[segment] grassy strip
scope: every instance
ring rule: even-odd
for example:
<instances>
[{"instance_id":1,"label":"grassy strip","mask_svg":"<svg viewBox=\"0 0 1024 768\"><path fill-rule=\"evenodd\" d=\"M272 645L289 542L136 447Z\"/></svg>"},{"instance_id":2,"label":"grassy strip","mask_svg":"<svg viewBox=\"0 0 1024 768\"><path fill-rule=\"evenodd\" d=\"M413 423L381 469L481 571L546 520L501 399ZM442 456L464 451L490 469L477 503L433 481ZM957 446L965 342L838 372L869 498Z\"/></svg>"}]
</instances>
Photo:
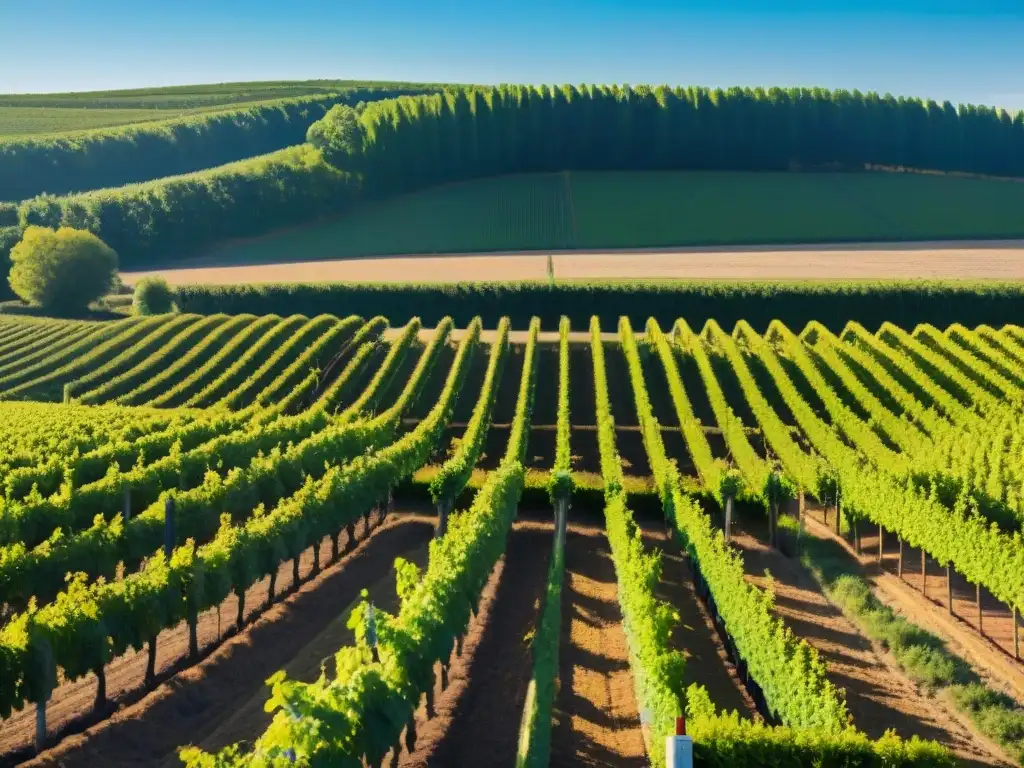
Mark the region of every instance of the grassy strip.
<instances>
[{"instance_id":1,"label":"grassy strip","mask_svg":"<svg viewBox=\"0 0 1024 768\"><path fill-rule=\"evenodd\" d=\"M516 763L516 768L546 768L549 762L553 704L556 690L556 679L558 672L558 654L560 639L561 596L564 579L564 545L556 535L548 575L544 606L532 644L533 667L522 719Z\"/></svg>"},{"instance_id":2,"label":"grassy strip","mask_svg":"<svg viewBox=\"0 0 1024 768\"><path fill-rule=\"evenodd\" d=\"M998 744L1016 761L1024 763L1024 709L1009 697L988 687L963 659L951 652L940 638L911 623L878 600L840 545L834 541L807 536L802 539L801 560L815 576L831 601L872 640L881 644L891 653L905 673L914 681L952 703L958 711L967 716L978 730ZM784 525L795 528L797 522L787 518Z\"/></svg>"}]
</instances>

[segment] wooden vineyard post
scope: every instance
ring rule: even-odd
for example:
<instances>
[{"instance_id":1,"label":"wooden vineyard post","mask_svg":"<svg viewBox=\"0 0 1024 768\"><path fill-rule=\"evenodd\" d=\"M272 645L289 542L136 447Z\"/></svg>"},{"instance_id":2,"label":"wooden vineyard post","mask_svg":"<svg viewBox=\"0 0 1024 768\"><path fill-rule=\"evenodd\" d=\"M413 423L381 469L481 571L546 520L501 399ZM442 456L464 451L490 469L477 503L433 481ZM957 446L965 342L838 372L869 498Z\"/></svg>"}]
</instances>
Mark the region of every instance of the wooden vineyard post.
<instances>
[{"instance_id":1,"label":"wooden vineyard post","mask_svg":"<svg viewBox=\"0 0 1024 768\"><path fill-rule=\"evenodd\" d=\"M981 587L980 582L976 584L976 599L978 623L978 630L980 634L984 635L983 626L983 613L981 593Z\"/></svg>"},{"instance_id":2,"label":"wooden vineyard post","mask_svg":"<svg viewBox=\"0 0 1024 768\"><path fill-rule=\"evenodd\" d=\"M47 707L52 691L47 690L40 701L36 702L36 718L35 747L37 752L42 752L45 748L47 732ZM52 651L48 645L44 645L44 663L47 668L52 670Z\"/></svg>"},{"instance_id":3,"label":"wooden vineyard post","mask_svg":"<svg viewBox=\"0 0 1024 768\"><path fill-rule=\"evenodd\" d=\"M152 688L155 683L155 668L157 652L157 636L155 635L148 640L147 651L147 665L144 679L144 683L147 688Z\"/></svg>"},{"instance_id":4,"label":"wooden vineyard post","mask_svg":"<svg viewBox=\"0 0 1024 768\"><path fill-rule=\"evenodd\" d=\"M556 503L556 531L555 529L556 538L559 547L564 546L567 524L567 514L568 500L564 497L560 497Z\"/></svg>"},{"instance_id":5,"label":"wooden vineyard post","mask_svg":"<svg viewBox=\"0 0 1024 768\"><path fill-rule=\"evenodd\" d=\"M841 537L841 503L840 492L837 487L836 495L835 510L836 514L835 521L835 533L837 537Z\"/></svg>"},{"instance_id":6,"label":"wooden vineyard post","mask_svg":"<svg viewBox=\"0 0 1024 768\"><path fill-rule=\"evenodd\" d=\"M35 748L37 752L42 752L45 748L46 737L47 731L46 716L47 703L49 696L36 704L36 719Z\"/></svg>"},{"instance_id":7,"label":"wooden vineyard post","mask_svg":"<svg viewBox=\"0 0 1024 768\"><path fill-rule=\"evenodd\" d=\"M883 563L884 541L884 527L879 523L878 548L878 562L879 570L882 570Z\"/></svg>"},{"instance_id":8,"label":"wooden vineyard post","mask_svg":"<svg viewBox=\"0 0 1024 768\"><path fill-rule=\"evenodd\" d=\"M725 511L725 518L724 529L725 539L728 543L731 537L732 526L733 508L734 500L732 494L726 498ZM770 522L770 532L771 530L771 520ZM771 538L771 531L769 535Z\"/></svg>"},{"instance_id":9,"label":"wooden vineyard post","mask_svg":"<svg viewBox=\"0 0 1024 768\"><path fill-rule=\"evenodd\" d=\"M167 497L165 501L165 523L164 550L166 561L170 562L173 552L175 540L174 525L174 502L171 497Z\"/></svg>"},{"instance_id":10,"label":"wooden vineyard post","mask_svg":"<svg viewBox=\"0 0 1024 768\"><path fill-rule=\"evenodd\" d=\"M947 583L947 606L948 612L951 616L953 613L953 599L952 574L951 564L947 563L946 569Z\"/></svg>"},{"instance_id":11,"label":"wooden vineyard post","mask_svg":"<svg viewBox=\"0 0 1024 768\"><path fill-rule=\"evenodd\" d=\"M1012 609L1013 630L1014 658L1019 661L1020 657L1019 628L1018 617L1018 611L1015 605Z\"/></svg>"},{"instance_id":12,"label":"wooden vineyard post","mask_svg":"<svg viewBox=\"0 0 1024 768\"><path fill-rule=\"evenodd\" d=\"M435 538L440 539L445 535L447 528L449 505L448 498L443 498L438 501L437 508L438 522L435 534Z\"/></svg>"},{"instance_id":13,"label":"wooden vineyard post","mask_svg":"<svg viewBox=\"0 0 1024 768\"><path fill-rule=\"evenodd\" d=\"M862 553L861 542L859 534L859 522L857 518L852 519L851 531L854 542L855 551L858 557L860 557Z\"/></svg>"},{"instance_id":14,"label":"wooden vineyard post","mask_svg":"<svg viewBox=\"0 0 1024 768\"><path fill-rule=\"evenodd\" d=\"M773 494L769 504L770 526L770 547L778 549L779 544L778 529L778 517L779 503Z\"/></svg>"},{"instance_id":15,"label":"wooden vineyard post","mask_svg":"<svg viewBox=\"0 0 1024 768\"><path fill-rule=\"evenodd\" d=\"M922 593L927 599L927 580L926 557L925 551L922 547L921 552L922 587Z\"/></svg>"},{"instance_id":16,"label":"wooden vineyard post","mask_svg":"<svg viewBox=\"0 0 1024 768\"><path fill-rule=\"evenodd\" d=\"M801 485L798 494L798 550L799 548L799 543L802 542L804 531L805 499L804 491Z\"/></svg>"},{"instance_id":17,"label":"wooden vineyard post","mask_svg":"<svg viewBox=\"0 0 1024 768\"><path fill-rule=\"evenodd\" d=\"M898 543L899 547L898 558L897 575L902 581L903 575L903 541L902 537L898 537Z\"/></svg>"}]
</instances>

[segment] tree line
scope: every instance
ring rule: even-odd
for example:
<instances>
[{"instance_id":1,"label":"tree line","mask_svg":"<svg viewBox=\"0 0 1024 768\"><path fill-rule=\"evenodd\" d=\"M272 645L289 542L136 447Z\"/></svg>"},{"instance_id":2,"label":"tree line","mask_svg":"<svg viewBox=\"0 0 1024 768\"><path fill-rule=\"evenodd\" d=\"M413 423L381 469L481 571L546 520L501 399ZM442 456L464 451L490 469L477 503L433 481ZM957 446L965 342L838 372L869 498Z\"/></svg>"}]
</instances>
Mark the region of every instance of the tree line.
<instances>
[{"instance_id":1,"label":"tree line","mask_svg":"<svg viewBox=\"0 0 1024 768\"><path fill-rule=\"evenodd\" d=\"M362 168L370 194L385 195L471 177L508 173L572 170L733 170L766 171L824 169L862 170L869 165L1003 176L1024 176L1024 111L1013 115L998 109L868 93L800 88L728 89L608 86L562 87L503 86L462 90L382 101L369 105L360 118L363 133Z\"/></svg>"},{"instance_id":2,"label":"tree line","mask_svg":"<svg viewBox=\"0 0 1024 768\"><path fill-rule=\"evenodd\" d=\"M17 208L18 225L69 226L91 230L114 248L126 269L185 258L221 239L254 235L343 213L365 198L378 199L442 183L498 174L574 170L858 170L873 165L1024 177L1024 112L1013 116L999 110L853 92L812 89L746 89L504 86L492 88L450 88L444 92L333 106L308 131L308 143L244 161L136 185L60 197L45 195L23 202ZM142 157L133 145L109 161L123 170ZM235 152L228 131L216 143L224 153ZM1 183L13 183L0 162ZM12 210L2 209L0 219L13 219Z\"/></svg>"},{"instance_id":3,"label":"tree line","mask_svg":"<svg viewBox=\"0 0 1024 768\"><path fill-rule=\"evenodd\" d=\"M50 136L29 136L0 140L0 200L24 200L43 193L58 195L125 185L206 169L302 143L310 125L320 119L334 104L349 104L393 97L406 91L417 93L422 89L360 88L335 93L278 100L243 109L234 109L176 119Z\"/></svg>"}]
</instances>

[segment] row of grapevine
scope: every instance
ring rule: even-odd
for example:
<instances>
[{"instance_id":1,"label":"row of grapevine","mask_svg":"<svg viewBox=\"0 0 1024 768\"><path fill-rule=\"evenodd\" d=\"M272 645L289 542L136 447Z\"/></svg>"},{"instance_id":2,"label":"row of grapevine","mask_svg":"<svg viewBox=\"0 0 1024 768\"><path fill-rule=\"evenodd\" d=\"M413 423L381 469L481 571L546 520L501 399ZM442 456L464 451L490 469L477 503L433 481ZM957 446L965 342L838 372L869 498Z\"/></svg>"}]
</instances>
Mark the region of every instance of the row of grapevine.
<instances>
[{"instance_id":1,"label":"row of grapevine","mask_svg":"<svg viewBox=\"0 0 1024 768\"><path fill-rule=\"evenodd\" d=\"M278 373L268 385L254 396L253 403L260 407L267 407L287 396L310 371L318 372L325 363L349 344L357 340L355 334L366 327L382 329L384 325L383 318L372 319L369 323L364 323L361 318L354 318L354 323L347 319L337 324L310 344L301 354L288 364L284 365L285 360L280 361L271 374Z\"/></svg>"},{"instance_id":2,"label":"row of grapevine","mask_svg":"<svg viewBox=\"0 0 1024 768\"><path fill-rule=\"evenodd\" d=\"M280 322L280 318L275 315L259 317L252 315L241 315L250 321L201 366L197 367L186 377L153 399L147 404L153 407L179 407L227 369L248 349Z\"/></svg>"},{"instance_id":3,"label":"row of grapevine","mask_svg":"<svg viewBox=\"0 0 1024 768\"><path fill-rule=\"evenodd\" d=\"M877 334L878 338L890 346L903 352L909 357L941 387L969 408L980 408L996 403L997 399L994 395L967 375L943 355L902 329L890 323L883 323Z\"/></svg>"},{"instance_id":4,"label":"row of grapevine","mask_svg":"<svg viewBox=\"0 0 1024 768\"><path fill-rule=\"evenodd\" d=\"M646 328L647 340L659 358L668 386L670 395L682 433L695 468L702 482L721 502L723 482L728 475L724 462L716 461L702 425L695 415L686 391L672 349L655 318L649 318ZM636 345L627 322L620 321L620 334L624 344ZM627 352L627 361L631 359L631 354ZM726 488L728 492L737 489Z\"/></svg>"},{"instance_id":5,"label":"row of grapevine","mask_svg":"<svg viewBox=\"0 0 1024 768\"><path fill-rule=\"evenodd\" d=\"M319 476L327 462L341 462L393 440L402 413L419 391L450 331L450 325L441 324L393 409L372 421L347 422L350 413L333 420L318 419L318 427L307 437L280 441L266 449L270 452L252 451L253 444L234 447L235 466L223 476L207 471L197 486L171 494L175 505L175 532L178 542L190 538L203 542L216 532L219 515L228 515L233 519L244 518L258 503L267 504L296 491L307 478ZM46 601L58 592L65 573L82 571L92 578L112 575L122 561L131 569L158 547L164 534L164 508L168 493L162 493L139 514L126 521L118 515L109 520L97 515L92 527L71 536L60 531L31 551L21 541L0 549L0 600L22 606L32 597ZM471 327L472 335L479 335L478 326ZM249 465L243 469L247 456Z\"/></svg>"},{"instance_id":6,"label":"row of grapevine","mask_svg":"<svg viewBox=\"0 0 1024 768\"><path fill-rule=\"evenodd\" d=\"M30 367L67 348L77 346L83 339L102 333L104 327L97 325L69 325L57 328L54 334L39 338L31 343L16 348L4 355L4 359L0 361L0 381L23 368ZM138 321L133 319L113 324L118 332L135 325Z\"/></svg>"},{"instance_id":7,"label":"row of grapevine","mask_svg":"<svg viewBox=\"0 0 1024 768\"><path fill-rule=\"evenodd\" d=\"M0 404L3 416L0 432L0 473L7 474L20 468L33 467L57 459L63 460L72 454L86 452L117 440L131 440L182 422L190 415L186 412L170 412L151 409L125 409L115 406L95 408L73 405L56 408L50 404L27 402L7 402Z\"/></svg>"},{"instance_id":8,"label":"row of grapevine","mask_svg":"<svg viewBox=\"0 0 1024 768\"><path fill-rule=\"evenodd\" d=\"M242 386L247 377L257 370L269 356L283 344L307 322L308 318L302 315L292 315L285 318L271 328L239 358L216 378L182 404L186 407L209 407L229 396L238 387Z\"/></svg>"},{"instance_id":9,"label":"row of grapevine","mask_svg":"<svg viewBox=\"0 0 1024 768\"><path fill-rule=\"evenodd\" d=\"M226 397L220 401L219 405L235 410L243 408L255 401L256 396L267 386L310 345L318 338L327 333L340 321L332 315L320 315L310 320L278 347L270 357L255 371L247 377L244 385L237 387Z\"/></svg>"},{"instance_id":10,"label":"row of grapevine","mask_svg":"<svg viewBox=\"0 0 1024 768\"><path fill-rule=\"evenodd\" d=\"M982 332L982 327L973 332L957 322L946 328L944 335L952 342L993 370L1011 384L1015 392L1024 386L1024 379L1021 372L1021 362L1013 359L1002 346Z\"/></svg>"},{"instance_id":11,"label":"row of grapevine","mask_svg":"<svg viewBox=\"0 0 1024 768\"><path fill-rule=\"evenodd\" d=\"M543 603L531 647L532 665L520 726L515 768L543 768L549 765L554 704L559 666L559 649L561 638L562 589L564 581L564 543L568 502L573 489L569 387L570 377L569 335L571 328L568 318L562 317L559 326L559 352L558 397L556 428L556 454L548 485L549 496L556 509L552 552L548 570Z\"/></svg>"},{"instance_id":12,"label":"row of grapevine","mask_svg":"<svg viewBox=\"0 0 1024 768\"><path fill-rule=\"evenodd\" d=\"M117 375L98 382L92 389L75 394L75 399L84 404L93 404L114 401L142 385L168 367L175 360L184 355L209 334L215 331L230 319L229 315L218 314L200 318L196 322L182 325L178 331L150 354L140 359L136 364Z\"/></svg>"},{"instance_id":13,"label":"row of grapevine","mask_svg":"<svg viewBox=\"0 0 1024 768\"><path fill-rule=\"evenodd\" d=\"M916 454L929 449L930 441L922 428L906 417L895 413L861 380L833 344L823 341L832 337L829 331L819 324L808 324L805 334L813 334L820 342L812 347L804 336L797 342L789 331L779 326L780 336L786 344L798 343L805 346L807 355L820 369L829 371L836 376L849 395L870 419L872 425L883 432L884 436L905 453Z\"/></svg>"},{"instance_id":14,"label":"row of grapevine","mask_svg":"<svg viewBox=\"0 0 1024 768\"><path fill-rule=\"evenodd\" d=\"M679 487L678 474L664 455L664 445L651 406L628 320L622 319L620 326L630 364L634 393L645 439L652 447L651 462L661 462L661 471L655 470L655 477L670 514L702 581L712 596L713 610L720 616L731 639L770 708L787 725L838 733L847 727L848 715L840 692L826 679L825 668L814 649L795 637L774 615L771 597L745 581L742 561L694 500L686 497Z\"/></svg>"},{"instance_id":15,"label":"row of grapevine","mask_svg":"<svg viewBox=\"0 0 1024 768\"><path fill-rule=\"evenodd\" d=\"M72 580L67 591L42 609L25 611L0 630L0 717L26 701L45 702L55 683L58 666L71 681L91 670L97 673L102 688L104 665L125 650L149 644L151 677L158 631L184 620L190 625L190 654L197 655L195 628L199 612L220 604L231 591L239 594L265 575L276 573L279 563L297 558L309 546L338 531L387 494L394 485L422 464L450 419L469 366L467 361L479 338L479 324L461 343L438 404L416 429L388 447L362 455L348 463L330 465L318 480L305 479L297 493L284 499L267 512L251 516L237 526L225 517L214 539L200 547L188 540L168 558L158 551L142 569L119 581L86 583L81 577Z\"/></svg>"},{"instance_id":16,"label":"row of grapevine","mask_svg":"<svg viewBox=\"0 0 1024 768\"><path fill-rule=\"evenodd\" d=\"M899 386L910 395L900 399L900 405L930 431L935 418L945 418L958 424L979 419L977 412L965 405L921 371L914 360L906 353L869 333L864 327L856 323L848 323L839 337L845 354L856 355L858 362L862 360L867 364L873 362L880 368L898 379ZM914 402L921 404L919 408L914 406Z\"/></svg>"},{"instance_id":17,"label":"row of grapevine","mask_svg":"<svg viewBox=\"0 0 1024 768\"><path fill-rule=\"evenodd\" d=\"M430 491L434 503L450 507L466 485L481 453L491 424L491 418L500 380L508 350L509 322L506 317L499 322L496 337L483 381L481 394L454 453L444 462L431 482Z\"/></svg>"},{"instance_id":18,"label":"row of grapevine","mask_svg":"<svg viewBox=\"0 0 1024 768\"><path fill-rule=\"evenodd\" d=\"M232 337L252 323L252 316L233 316L206 335L193 346L182 354L170 357L163 368L152 375L132 390L116 398L116 402L123 405L138 405L146 403L157 393L164 391L174 386L216 353ZM350 318L351 322L358 322L359 318Z\"/></svg>"},{"instance_id":19,"label":"row of grapevine","mask_svg":"<svg viewBox=\"0 0 1024 768\"><path fill-rule=\"evenodd\" d=\"M572 470L570 393L570 352L569 335L571 331L571 325L568 317L562 317L559 326L559 367L555 462L552 468L549 489L552 503L557 504L560 500L566 500L571 496L574 485Z\"/></svg>"},{"instance_id":20,"label":"row of grapevine","mask_svg":"<svg viewBox=\"0 0 1024 768\"><path fill-rule=\"evenodd\" d=\"M284 443L303 439L328 423L331 417L322 404L298 416L280 419L273 410L257 415L238 411L232 416L216 416L185 427L183 437L199 438L200 442L189 450L182 450L172 432L155 446L151 443L123 446L124 452L115 457L104 451L98 456L75 456L59 472L70 481L77 476L92 481L79 487L66 483L60 494L44 498L35 493L22 502L6 502L0 516L0 542L18 541L31 547L57 528L78 530L97 514L110 515L122 510L120 496L125 488L132 490L134 506L153 504L163 489L175 487L186 491L201 482L207 472L214 468L224 473L251 460L256 454ZM396 343L392 350L405 352L419 325L417 320ZM53 473L53 467L43 467L32 477L22 478L24 483L41 481L43 473ZM392 369L393 359L389 357L381 369L381 375ZM96 479L89 468L107 471ZM144 451L155 448L148 457Z\"/></svg>"},{"instance_id":21,"label":"row of grapevine","mask_svg":"<svg viewBox=\"0 0 1024 768\"><path fill-rule=\"evenodd\" d=\"M974 351L953 343L951 339L929 324L917 325L913 333L914 338L946 360L975 384L985 390L989 397L1020 401L1021 393L1018 386L977 356ZM980 398L976 398L978 402L982 402ZM974 396L973 392L968 393Z\"/></svg>"},{"instance_id":22,"label":"row of grapevine","mask_svg":"<svg viewBox=\"0 0 1024 768\"><path fill-rule=\"evenodd\" d=\"M63 395L69 399L75 391L87 391L96 383L113 376L123 369L128 361L143 361L169 337L200 320L199 315L178 315L173 317L159 316L145 319L126 332L97 347L89 353L70 360L63 366L13 387L4 394L9 397L30 395L43 400L52 400ZM62 384L65 391L60 391Z\"/></svg>"},{"instance_id":23,"label":"row of grapevine","mask_svg":"<svg viewBox=\"0 0 1024 768\"><path fill-rule=\"evenodd\" d=\"M748 332L749 350L765 366L809 441L822 455L837 478L841 489L844 509L849 516L865 518L894 532L913 546L921 548L943 565L950 564L969 581L983 585L999 600L1017 608L1024 607L1024 546L1019 537L1004 533L979 514L967 508L965 500L961 499L951 508L926 491L879 468L866 472L861 454L845 445L830 429L814 416L766 343L758 341Z\"/></svg>"},{"instance_id":24,"label":"row of grapevine","mask_svg":"<svg viewBox=\"0 0 1024 768\"><path fill-rule=\"evenodd\" d=\"M412 564L396 560L400 609L394 617L377 610L373 636L366 630L369 606L364 602L354 614L357 645L338 650L335 677L310 684L289 680L282 671L269 680L273 690L267 707L277 711L272 723L247 754L237 744L211 756L193 748L182 751L187 766L269 765L283 759L304 764L378 764L389 750L396 749L403 729L410 725L408 740L415 742L413 715L424 695L430 696L434 686L434 667L437 662L447 665L455 640L466 632L471 613L494 566L504 549L523 485L524 471L519 461L529 429L535 374L535 355L527 351L508 448L498 470L492 473L467 512L453 514L445 534L432 542L427 568L422 573ZM438 440L443 432L436 428L436 406L411 433L394 445L421 443L424 430ZM422 463L428 458L431 447L424 444L414 457ZM539 322L532 323L528 350L535 346Z\"/></svg>"},{"instance_id":25,"label":"row of grapevine","mask_svg":"<svg viewBox=\"0 0 1024 768\"><path fill-rule=\"evenodd\" d=\"M53 347L48 346L36 355L31 355L24 359L19 358L0 370L0 395L21 384L59 369L92 352L102 344L120 335L130 333L132 328L141 320L135 318L90 326L86 326L86 330L75 335L73 342Z\"/></svg>"},{"instance_id":26,"label":"row of grapevine","mask_svg":"<svg viewBox=\"0 0 1024 768\"><path fill-rule=\"evenodd\" d=\"M679 320L673 330L673 335L682 351L694 359L717 424L721 430L731 457L743 480L742 496L744 492L768 507L774 500L780 500L792 491L792 482L783 478L773 465L759 456L750 442L744 426L728 403L704 346L684 320ZM692 408L685 393L672 350L660 329L648 321L648 337L657 345L678 412L686 412L692 417ZM721 483L713 486L721 491Z\"/></svg>"},{"instance_id":27,"label":"row of grapevine","mask_svg":"<svg viewBox=\"0 0 1024 768\"><path fill-rule=\"evenodd\" d=\"M764 338L765 342L776 341L816 395L822 402L832 430L836 430L841 434L877 467L885 467L895 472L905 471L909 462L905 455L890 448L871 427L844 403L836 391L813 362L799 339L782 324L773 322ZM787 403L800 423L803 419L815 419L822 429L828 429L824 420L809 405L804 409L805 400L800 397L798 406ZM762 343L762 338L757 335L749 325L742 321L736 325L735 335L752 346Z\"/></svg>"},{"instance_id":28,"label":"row of grapevine","mask_svg":"<svg viewBox=\"0 0 1024 768\"><path fill-rule=\"evenodd\" d=\"M832 498L828 474L819 458L805 452L794 439L787 426L760 391L751 371L737 348L735 340L730 337L713 321L708 321L699 342L724 355L736 377L742 392L754 415L768 444L781 461L786 473L802 488L812 493L820 499ZM677 322L677 334L685 332Z\"/></svg>"},{"instance_id":29,"label":"row of grapevine","mask_svg":"<svg viewBox=\"0 0 1024 768\"><path fill-rule=\"evenodd\" d=\"M608 391L607 373L598 317L591 319L591 343L602 477L604 481L606 530L616 574L618 601L621 608L639 709L647 714L651 737L648 743L648 758L653 766L664 766L663 738L674 732L675 719L683 710L681 695L685 658L681 652L669 648L669 636L680 618L670 605L658 600L652 591L661 573L660 552L646 553L642 536L626 503L621 462L616 445L615 428ZM674 471L660 442L660 428L653 416L645 388L637 391L637 409L646 446L654 451L649 460L660 490L668 474ZM643 373L627 318L621 318L620 334L632 378ZM658 433L658 441L648 440L651 429Z\"/></svg>"}]
</instances>

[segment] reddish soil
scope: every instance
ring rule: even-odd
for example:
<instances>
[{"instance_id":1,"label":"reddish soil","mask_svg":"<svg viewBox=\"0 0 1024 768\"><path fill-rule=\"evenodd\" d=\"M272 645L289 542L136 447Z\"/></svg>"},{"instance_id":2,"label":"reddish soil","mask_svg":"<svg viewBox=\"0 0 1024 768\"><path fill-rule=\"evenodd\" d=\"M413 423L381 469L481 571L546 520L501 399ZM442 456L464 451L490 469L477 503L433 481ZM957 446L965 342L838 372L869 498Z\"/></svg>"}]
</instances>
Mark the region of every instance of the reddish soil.
<instances>
[{"instance_id":1,"label":"reddish soil","mask_svg":"<svg viewBox=\"0 0 1024 768\"><path fill-rule=\"evenodd\" d=\"M738 522L732 543L742 553L748 580L762 587L766 585L766 570L772 575L776 599L776 612L796 634L817 649L828 666L828 677L836 686L845 690L849 710L857 727L872 738L879 738L890 728L905 738L916 736L944 743L965 766L1001 766L1007 764L939 703L922 692L901 673L894 660L877 647L824 596L818 583L804 567L762 543L765 524L749 515Z\"/></svg>"},{"instance_id":2,"label":"reddish soil","mask_svg":"<svg viewBox=\"0 0 1024 768\"><path fill-rule=\"evenodd\" d=\"M222 621L218 627L218 611L210 611L199 620L199 643L205 658L197 664L175 674L187 655L188 633L185 625L163 632L158 639L158 673L166 680L149 694L142 687L146 653L123 656L107 667L108 694L118 707L110 717L79 734L68 737L31 761L30 765L76 766L177 764L176 750L187 742L198 743L214 732L223 720L251 697L262 695L265 678L288 663L337 616L338 609L354 600L360 588L376 581L389 571L394 557L423 544L432 535L433 525L427 518L392 516L368 538L361 522L357 529L358 548L264 611L268 593L267 579L245 594L249 624L228 639L223 639L233 625L238 603L232 597L221 606ZM95 680L86 679L58 687L48 711L51 733L74 726L76 719L89 714L94 693ZM28 708L4 723L2 742L7 765L15 761L15 750L29 750L34 732L34 710ZM278 595L291 587L291 563L287 563L278 574ZM305 581L312 569L312 548L301 557L300 576ZM239 728L239 738L253 738L267 721L262 719L248 730ZM329 558L329 545L322 546L322 564Z\"/></svg>"},{"instance_id":3,"label":"reddish soil","mask_svg":"<svg viewBox=\"0 0 1024 768\"><path fill-rule=\"evenodd\" d=\"M427 721L425 707L418 714L416 747L412 753L403 753L398 760L398 766L514 766L521 717L531 672L530 639L535 628L545 587L553 529L549 523L517 522L509 537L506 553L498 567L499 573L485 595L486 608L482 607L467 637L462 656L450 673L448 688L442 693L438 687L435 698L436 716Z\"/></svg>"},{"instance_id":4,"label":"reddish soil","mask_svg":"<svg viewBox=\"0 0 1024 768\"><path fill-rule=\"evenodd\" d=\"M873 244L700 248L657 251L604 251L559 253L552 258L558 279L715 278L757 279L982 278L1020 279L1024 274L1020 241L1009 242ZM183 268L121 274L128 285L150 275L161 275L174 285L336 281L425 282L547 280L547 254L506 253L485 255L424 255L235 266Z\"/></svg>"},{"instance_id":5,"label":"reddish soil","mask_svg":"<svg viewBox=\"0 0 1024 768\"><path fill-rule=\"evenodd\" d=\"M841 542L851 559L859 561L878 598L898 612L907 615L911 621L941 637L953 651L968 661L990 686L1024 703L1024 664L1014 658L1012 612L982 588L982 627L984 634L979 633L975 587L958 574L953 572L953 613L949 613L946 570L927 557L927 597L922 591L921 550L904 545L902 578L898 577L899 546L896 536L888 531L883 536L883 569L878 568L878 529L860 526L861 552L859 559L847 539L834 536L834 516L817 509L808 511L808 526L815 534Z\"/></svg>"},{"instance_id":6,"label":"reddish soil","mask_svg":"<svg viewBox=\"0 0 1024 768\"><path fill-rule=\"evenodd\" d=\"M565 548L565 580L563 590L559 670L560 684L555 704L550 766L571 766L646 766L645 747L618 602L615 572L605 535L601 528L571 525L567 532Z\"/></svg>"}]
</instances>

